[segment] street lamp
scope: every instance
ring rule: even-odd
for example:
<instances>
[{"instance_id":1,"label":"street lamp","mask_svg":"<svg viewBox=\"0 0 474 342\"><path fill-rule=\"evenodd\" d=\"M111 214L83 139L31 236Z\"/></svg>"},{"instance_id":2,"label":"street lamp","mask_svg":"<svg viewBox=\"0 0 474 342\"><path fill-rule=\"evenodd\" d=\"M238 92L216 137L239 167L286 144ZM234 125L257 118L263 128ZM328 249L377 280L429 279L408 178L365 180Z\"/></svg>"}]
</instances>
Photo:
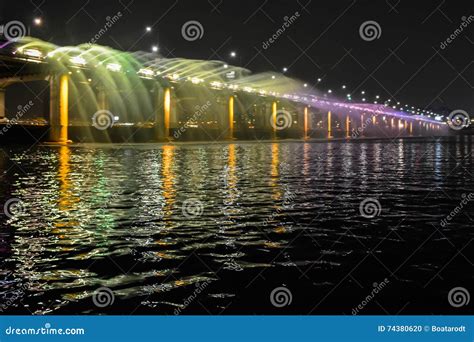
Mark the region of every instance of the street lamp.
<instances>
[{"instance_id":1,"label":"street lamp","mask_svg":"<svg viewBox=\"0 0 474 342\"><path fill-rule=\"evenodd\" d=\"M154 52L158 52L158 46L152 46L152 51Z\"/></svg>"},{"instance_id":2,"label":"street lamp","mask_svg":"<svg viewBox=\"0 0 474 342\"><path fill-rule=\"evenodd\" d=\"M38 17L36 17L33 21L36 26L41 26L42 24L42 18Z\"/></svg>"},{"instance_id":3,"label":"street lamp","mask_svg":"<svg viewBox=\"0 0 474 342\"><path fill-rule=\"evenodd\" d=\"M151 32L152 30L153 29L149 26L147 26L146 29L147 32Z\"/></svg>"}]
</instances>

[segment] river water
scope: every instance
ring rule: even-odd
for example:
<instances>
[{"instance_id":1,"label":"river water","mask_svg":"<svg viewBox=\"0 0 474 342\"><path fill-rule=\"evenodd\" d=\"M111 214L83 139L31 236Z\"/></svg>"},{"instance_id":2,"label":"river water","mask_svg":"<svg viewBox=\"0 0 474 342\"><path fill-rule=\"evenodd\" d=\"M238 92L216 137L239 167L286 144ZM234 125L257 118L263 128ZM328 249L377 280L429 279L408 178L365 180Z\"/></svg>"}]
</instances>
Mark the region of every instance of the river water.
<instances>
[{"instance_id":1,"label":"river water","mask_svg":"<svg viewBox=\"0 0 474 342\"><path fill-rule=\"evenodd\" d=\"M448 292L455 287L473 288L472 252L474 201L469 201L448 221L442 221L474 190L473 137L456 137L451 139L308 143L290 141L163 145L158 144L42 146L3 146L0 152L0 204L5 205L0 214L0 311L13 314L338 314L393 314L468 313L468 306L456 308L449 304Z\"/></svg>"}]
</instances>

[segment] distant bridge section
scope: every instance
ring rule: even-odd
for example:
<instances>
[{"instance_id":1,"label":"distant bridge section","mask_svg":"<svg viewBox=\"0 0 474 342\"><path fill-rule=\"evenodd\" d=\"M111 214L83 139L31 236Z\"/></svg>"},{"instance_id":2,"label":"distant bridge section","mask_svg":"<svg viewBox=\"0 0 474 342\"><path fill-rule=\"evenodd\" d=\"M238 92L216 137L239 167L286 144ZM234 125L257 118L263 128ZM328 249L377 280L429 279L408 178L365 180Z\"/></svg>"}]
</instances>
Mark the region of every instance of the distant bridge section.
<instances>
[{"instance_id":1,"label":"distant bridge section","mask_svg":"<svg viewBox=\"0 0 474 342\"><path fill-rule=\"evenodd\" d=\"M160 58L154 54L141 52L129 53L95 45L83 45L71 47L60 47L28 37L20 44L0 50L0 123L5 121L5 106L6 90L10 85L21 82L43 81L49 83L49 141L64 143L69 141L71 131L78 127L95 129L105 134L109 128L127 126L151 129L155 140L160 141L187 139L264 139L287 138L317 139L443 135L448 134L448 126L436 113L422 113L381 104L354 103L311 94L298 82L281 75L262 74L252 75L248 70L228 65L220 61L208 61Z\"/></svg>"}]
</instances>

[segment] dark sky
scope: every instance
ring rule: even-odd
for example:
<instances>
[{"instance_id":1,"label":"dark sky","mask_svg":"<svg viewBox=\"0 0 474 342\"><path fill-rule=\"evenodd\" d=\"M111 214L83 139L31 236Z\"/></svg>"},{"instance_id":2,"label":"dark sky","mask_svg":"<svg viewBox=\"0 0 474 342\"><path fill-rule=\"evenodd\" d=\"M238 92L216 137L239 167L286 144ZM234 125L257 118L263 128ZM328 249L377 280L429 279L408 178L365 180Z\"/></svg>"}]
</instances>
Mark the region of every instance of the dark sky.
<instances>
[{"instance_id":1,"label":"dark sky","mask_svg":"<svg viewBox=\"0 0 474 342\"><path fill-rule=\"evenodd\" d=\"M120 12L124 15L98 40L99 44L126 50L149 50L153 44L159 45L162 55L202 59L223 59L229 63L244 66L255 72L268 71L280 71L285 66L289 68L288 75L302 80L322 90L332 89L342 96L347 93L359 94L364 89L370 101L377 95L421 107L460 109L474 112L473 96L474 74L474 20L443 50L439 45L458 29L465 18L474 15L474 1L382 0L378 1L244 0L235 1L223 0L146 0L0 0L0 23L16 19L30 25L36 15L44 19L43 27L31 27L33 35L60 45L71 45L89 41L107 22L106 18ZM183 24L191 20L197 20L204 28L203 38L193 41L186 41L180 32ZM372 41L364 41L358 32L361 24L370 20L376 21L381 26L381 37ZM261 46L283 25L285 16L289 17L299 12L299 16L267 50ZM146 25L153 26L153 32L145 34ZM239 57L232 59L228 54L235 50ZM348 86L346 91L341 89L342 83ZM361 95L354 95L354 100L360 99ZM317 83L318 78L324 79L321 83Z\"/></svg>"}]
</instances>

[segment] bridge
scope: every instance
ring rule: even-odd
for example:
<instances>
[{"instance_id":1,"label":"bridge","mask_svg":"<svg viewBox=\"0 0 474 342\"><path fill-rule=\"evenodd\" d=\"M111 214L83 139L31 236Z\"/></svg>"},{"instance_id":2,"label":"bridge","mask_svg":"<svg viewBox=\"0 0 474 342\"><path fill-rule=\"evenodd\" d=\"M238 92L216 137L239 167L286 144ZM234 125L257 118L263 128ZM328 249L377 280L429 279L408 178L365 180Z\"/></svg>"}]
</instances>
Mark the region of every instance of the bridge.
<instances>
[{"instance_id":1,"label":"bridge","mask_svg":"<svg viewBox=\"0 0 474 342\"><path fill-rule=\"evenodd\" d=\"M21 125L21 115L13 120L6 120L5 102L8 87L19 82L44 82L49 93L49 109L47 124L49 128L49 141L63 143L70 141L72 131L79 129L92 131L96 134L108 134L110 130L130 127L151 131L152 140L163 141L197 138L196 131L205 139L265 139L288 138L313 139L354 139L368 137L428 136L448 134L448 127L440 115L427 111L420 111L406 105L383 103L354 103L350 98L342 101L324 94L309 91L305 84L280 74L270 73L252 74L249 70L219 61L190 60L179 58L160 58L155 53L118 51L108 47L88 44L62 47L33 38L27 37L0 50L0 124Z\"/></svg>"}]
</instances>

